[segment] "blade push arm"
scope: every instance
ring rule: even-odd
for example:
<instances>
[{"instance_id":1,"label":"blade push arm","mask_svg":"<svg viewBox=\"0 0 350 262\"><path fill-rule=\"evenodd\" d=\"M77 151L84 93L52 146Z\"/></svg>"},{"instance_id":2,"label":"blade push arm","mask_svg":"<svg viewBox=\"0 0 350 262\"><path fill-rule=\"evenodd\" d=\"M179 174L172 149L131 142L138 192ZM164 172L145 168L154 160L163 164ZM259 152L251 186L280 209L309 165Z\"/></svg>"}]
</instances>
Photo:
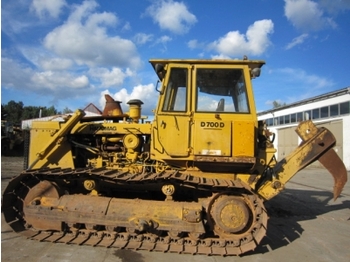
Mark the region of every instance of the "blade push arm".
<instances>
[{"instance_id":1,"label":"blade push arm","mask_svg":"<svg viewBox=\"0 0 350 262\"><path fill-rule=\"evenodd\" d=\"M36 164L39 161L44 158L48 154L49 150L52 146L56 144L57 145L61 143L61 141L80 120L85 116L85 112L82 110L78 109L69 119L62 128L57 131L38 153L36 153L36 157L34 161L29 165L28 170L32 169Z\"/></svg>"}]
</instances>

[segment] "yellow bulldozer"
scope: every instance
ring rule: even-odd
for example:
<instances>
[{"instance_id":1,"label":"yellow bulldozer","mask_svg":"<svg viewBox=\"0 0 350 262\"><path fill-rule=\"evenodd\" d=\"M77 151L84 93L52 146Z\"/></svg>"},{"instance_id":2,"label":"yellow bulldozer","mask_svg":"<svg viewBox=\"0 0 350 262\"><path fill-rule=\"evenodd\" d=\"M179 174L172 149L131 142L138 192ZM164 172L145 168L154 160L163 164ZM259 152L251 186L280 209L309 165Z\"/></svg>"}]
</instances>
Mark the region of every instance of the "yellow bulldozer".
<instances>
[{"instance_id":1,"label":"yellow bulldozer","mask_svg":"<svg viewBox=\"0 0 350 262\"><path fill-rule=\"evenodd\" d=\"M149 60L161 84L156 87L159 97L153 121L148 121L141 115L142 101L135 99L128 101L129 112L124 113L119 102L106 94L106 105L102 116L86 117L81 109L62 121L32 122L27 169L11 180L3 195L2 209L6 222L17 232L31 239L63 243L168 252L214 255L239 255L254 249L266 235L268 215L263 203L281 192L286 184L296 173L316 160L320 161L334 177L334 198L338 197L347 180L347 173L344 165L332 148L336 141L331 132L324 128L318 128L310 121L300 122L296 130L302 142L290 155L277 161L272 136L264 122L257 120L252 84L252 79L259 77L264 61L244 59L240 60L207 60L155 59Z\"/></svg>"}]
</instances>

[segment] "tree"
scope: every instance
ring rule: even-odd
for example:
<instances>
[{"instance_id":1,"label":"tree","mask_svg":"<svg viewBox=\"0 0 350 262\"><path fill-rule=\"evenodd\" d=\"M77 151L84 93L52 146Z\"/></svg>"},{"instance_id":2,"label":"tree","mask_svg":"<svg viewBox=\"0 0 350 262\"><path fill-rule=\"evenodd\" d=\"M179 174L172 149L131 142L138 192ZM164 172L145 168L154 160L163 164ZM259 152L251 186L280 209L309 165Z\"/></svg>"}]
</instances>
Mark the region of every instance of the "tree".
<instances>
[{"instance_id":1,"label":"tree","mask_svg":"<svg viewBox=\"0 0 350 262\"><path fill-rule=\"evenodd\" d=\"M4 105L1 104L1 120L6 120L7 115L7 111L4 106Z\"/></svg>"},{"instance_id":2,"label":"tree","mask_svg":"<svg viewBox=\"0 0 350 262\"><path fill-rule=\"evenodd\" d=\"M54 106L52 106L48 108L44 107L42 113L43 118L45 116L52 116L57 114L57 111Z\"/></svg>"},{"instance_id":3,"label":"tree","mask_svg":"<svg viewBox=\"0 0 350 262\"><path fill-rule=\"evenodd\" d=\"M2 104L1 107L1 118L8 121L14 124L19 124L22 120L29 119L37 118L39 117L40 109L42 110L41 115L43 117L48 116L52 116L58 114L58 113L54 106L50 106L49 108L45 107L31 106L23 106L23 102L16 102L12 100L6 104Z\"/></svg>"},{"instance_id":4,"label":"tree","mask_svg":"<svg viewBox=\"0 0 350 262\"><path fill-rule=\"evenodd\" d=\"M67 107L66 106L63 110L63 114L73 113L73 111Z\"/></svg>"},{"instance_id":5,"label":"tree","mask_svg":"<svg viewBox=\"0 0 350 262\"><path fill-rule=\"evenodd\" d=\"M22 116L22 120L29 119L38 118L39 114L40 108L35 106L25 106L23 112Z\"/></svg>"},{"instance_id":6,"label":"tree","mask_svg":"<svg viewBox=\"0 0 350 262\"><path fill-rule=\"evenodd\" d=\"M274 100L272 103L273 107L273 109L281 107L286 105L286 103L277 101L278 100Z\"/></svg>"},{"instance_id":7,"label":"tree","mask_svg":"<svg viewBox=\"0 0 350 262\"><path fill-rule=\"evenodd\" d=\"M6 119L7 121L14 124L17 123L21 122L22 118L23 110L23 104L21 101L17 102L16 102L12 100L5 105L2 105L2 109L7 112Z\"/></svg>"},{"instance_id":8,"label":"tree","mask_svg":"<svg viewBox=\"0 0 350 262\"><path fill-rule=\"evenodd\" d=\"M57 114L57 111L54 106L48 107L50 108L45 107L29 106L25 106L23 112L23 116L22 120L26 119L30 119L37 118L40 116L40 109L41 111L41 117L52 116Z\"/></svg>"}]
</instances>

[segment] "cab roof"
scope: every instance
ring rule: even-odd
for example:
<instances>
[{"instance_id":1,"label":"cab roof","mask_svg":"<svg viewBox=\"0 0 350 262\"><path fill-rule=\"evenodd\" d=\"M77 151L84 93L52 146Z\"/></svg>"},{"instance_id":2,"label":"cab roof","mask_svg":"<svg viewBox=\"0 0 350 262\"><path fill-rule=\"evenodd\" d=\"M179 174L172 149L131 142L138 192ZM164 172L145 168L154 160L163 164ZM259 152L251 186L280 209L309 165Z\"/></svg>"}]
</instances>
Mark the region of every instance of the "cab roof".
<instances>
[{"instance_id":1,"label":"cab roof","mask_svg":"<svg viewBox=\"0 0 350 262\"><path fill-rule=\"evenodd\" d=\"M149 61L152 65L153 68L158 76L161 78L158 73L160 72L160 68L164 68L166 65L171 64L177 64L198 65L205 65L203 64L210 65L248 65L251 70L255 68L261 68L265 63L265 61L261 60L248 60L245 56L242 60L234 59L150 59Z\"/></svg>"},{"instance_id":2,"label":"cab roof","mask_svg":"<svg viewBox=\"0 0 350 262\"><path fill-rule=\"evenodd\" d=\"M207 64L238 65L247 65L252 68L260 67L264 65L266 61L260 60L251 60L245 59L241 60L233 59L150 59L149 61L152 65L154 69L156 64L161 64L165 66L167 64L173 63L180 64Z\"/></svg>"}]
</instances>

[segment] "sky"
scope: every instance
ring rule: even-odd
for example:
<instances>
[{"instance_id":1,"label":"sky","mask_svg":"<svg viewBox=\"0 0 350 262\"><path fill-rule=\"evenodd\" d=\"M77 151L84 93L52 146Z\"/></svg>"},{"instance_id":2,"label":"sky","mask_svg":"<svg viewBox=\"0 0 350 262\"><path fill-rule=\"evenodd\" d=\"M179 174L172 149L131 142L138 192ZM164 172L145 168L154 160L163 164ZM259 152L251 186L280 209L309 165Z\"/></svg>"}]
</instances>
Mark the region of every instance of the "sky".
<instances>
[{"instance_id":1,"label":"sky","mask_svg":"<svg viewBox=\"0 0 350 262\"><path fill-rule=\"evenodd\" d=\"M1 0L1 103L6 104L11 100L23 102L24 106L53 106L60 111L66 108L73 110L82 109L92 103L102 110L105 103L104 94L109 94L115 99L122 102L123 110L127 112L127 102L131 99L142 99L142 115L151 115L156 106L158 94L155 88L158 80L148 60L153 58L178 59L242 59L245 54L249 59L266 61L259 78L253 80L256 107L258 112L271 109L273 101L288 104L350 86L349 68L350 54L350 0L247 0L243 1L221 0L183 0L116 0L112 1L92 0L79 1L61 0Z\"/></svg>"}]
</instances>

